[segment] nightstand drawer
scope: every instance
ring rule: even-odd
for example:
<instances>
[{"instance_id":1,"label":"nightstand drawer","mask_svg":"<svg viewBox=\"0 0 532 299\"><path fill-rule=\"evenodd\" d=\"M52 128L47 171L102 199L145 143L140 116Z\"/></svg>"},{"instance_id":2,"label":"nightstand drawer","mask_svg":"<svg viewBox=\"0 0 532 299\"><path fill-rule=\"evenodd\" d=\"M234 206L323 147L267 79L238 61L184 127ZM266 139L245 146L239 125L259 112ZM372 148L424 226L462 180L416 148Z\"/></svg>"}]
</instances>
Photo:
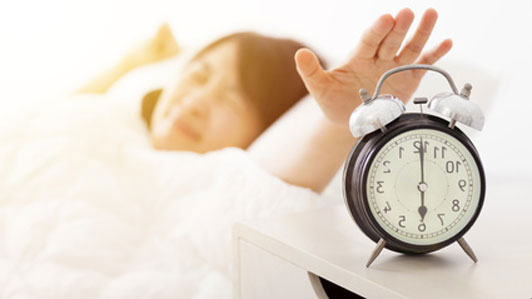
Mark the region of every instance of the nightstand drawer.
<instances>
[{"instance_id":1,"label":"nightstand drawer","mask_svg":"<svg viewBox=\"0 0 532 299\"><path fill-rule=\"evenodd\" d=\"M238 260L233 271L235 274L235 279L234 298L240 298L244 299L251 298L255 299L288 298L327 298L322 294L321 285L315 276L283 259L255 245L250 243L245 240L239 239L236 245Z\"/></svg>"}]
</instances>

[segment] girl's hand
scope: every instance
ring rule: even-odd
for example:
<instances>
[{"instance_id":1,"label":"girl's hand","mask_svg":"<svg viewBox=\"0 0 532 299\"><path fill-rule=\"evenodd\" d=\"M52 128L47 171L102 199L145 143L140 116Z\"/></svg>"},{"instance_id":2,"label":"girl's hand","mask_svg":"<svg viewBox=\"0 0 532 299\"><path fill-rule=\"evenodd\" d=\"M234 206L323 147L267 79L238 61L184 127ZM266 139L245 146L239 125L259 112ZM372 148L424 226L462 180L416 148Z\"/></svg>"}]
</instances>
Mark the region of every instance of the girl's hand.
<instances>
[{"instance_id":1,"label":"girl's hand","mask_svg":"<svg viewBox=\"0 0 532 299\"><path fill-rule=\"evenodd\" d=\"M310 93L318 103L321 109L329 120L339 124L346 125L353 109L361 103L358 93L359 88L365 88L371 95L377 82L383 73L395 67L414 63L421 64L433 64L451 49L452 43L450 39L444 40L434 49L421 53L432 31L437 19L437 12L433 9L428 9L424 14L417 30L412 38L398 54L398 51L409 28L414 18L413 12L408 8L400 10L395 18L388 14L383 15L365 32L352 57L342 66L329 71L323 69L314 53L308 49L300 49L295 56L298 71ZM389 77L384 83L381 93L391 93L406 102L417 88L425 70L411 70Z\"/></svg>"},{"instance_id":2,"label":"girl's hand","mask_svg":"<svg viewBox=\"0 0 532 299\"><path fill-rule=\"evenodd\" d=\"M130 69L161 61L176 55L181 51L172 33L171 29L167 23L163 23L157 30L157 31L151 38L140 43L130 50L125 56L122 61L122 65L124 65Z\"/></svg>"}]
</instances>

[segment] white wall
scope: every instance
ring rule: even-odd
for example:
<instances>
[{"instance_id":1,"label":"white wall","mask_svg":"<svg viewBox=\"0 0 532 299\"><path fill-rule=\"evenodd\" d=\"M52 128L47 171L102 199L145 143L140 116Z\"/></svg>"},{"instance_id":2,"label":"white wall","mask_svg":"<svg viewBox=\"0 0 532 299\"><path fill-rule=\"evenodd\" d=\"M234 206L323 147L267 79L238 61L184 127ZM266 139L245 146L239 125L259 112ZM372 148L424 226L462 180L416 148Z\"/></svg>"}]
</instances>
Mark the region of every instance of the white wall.
<instances>
[{"instance_id":1,"label":"white wall","mask_svg":"<svg viewBox=\"0 0 532 299\"><path fill-rule=\"evenodd\" d=\"M168 0L146 1L109 1L103 0L83 1L50 0L46 1L2 1L0 6L0 102L4 105L16 101L41 100L71 90L99 70L113 62L125 50L136 42L149 36L161 22L168 20L178 40L183 46L196 47L222 34L237 30L255 30L265 33L296 37L314 47L332 61L341 62L355 45L363 29L381 13L394 13L403 6L413 8L417 20L426 7L434 7L440 12L440 20L428 45L433 45L438 41L451 36L455 47L439 65L449 70L460 86L467 81L472 82L474 87L472 99L482 103L490 113L484 131L475 137L489 173L494 177L532 176L532 166L528 153L532 147L532 122L529 114L532 109L532 98L529 94L532 47L532 1L383 1L290 1L282 0L260 1L231 0L223 1L174 1ZM434 75L428 77L418 94L429 96L448 87Z\"/></svg>"}]
</instances>

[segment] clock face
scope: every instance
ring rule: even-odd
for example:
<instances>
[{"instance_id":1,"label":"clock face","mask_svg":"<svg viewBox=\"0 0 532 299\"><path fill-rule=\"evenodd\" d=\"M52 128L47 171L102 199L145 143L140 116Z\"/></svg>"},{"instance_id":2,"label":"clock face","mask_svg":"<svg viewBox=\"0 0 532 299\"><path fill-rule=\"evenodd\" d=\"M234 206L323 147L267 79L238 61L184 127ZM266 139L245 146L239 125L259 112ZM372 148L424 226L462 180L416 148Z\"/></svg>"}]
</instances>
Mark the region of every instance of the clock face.
<instances>
[{"instance_id":1,"label":"clock face","mask_svg":"<svg viewBox=\"0 0 532 299\"><path fill-rule=\"evenodd\" d=\"M479 169L470 151L456 138L440 131L432 129L415 129L397 135L385 144L377 153L371 163L368 174L366 188L368 202L371 213L377 222L389 235L408 244L429 245L440 243L451 238L464 229L474 216L479 204L482 186Z\"/></svg>"}]
</instances>

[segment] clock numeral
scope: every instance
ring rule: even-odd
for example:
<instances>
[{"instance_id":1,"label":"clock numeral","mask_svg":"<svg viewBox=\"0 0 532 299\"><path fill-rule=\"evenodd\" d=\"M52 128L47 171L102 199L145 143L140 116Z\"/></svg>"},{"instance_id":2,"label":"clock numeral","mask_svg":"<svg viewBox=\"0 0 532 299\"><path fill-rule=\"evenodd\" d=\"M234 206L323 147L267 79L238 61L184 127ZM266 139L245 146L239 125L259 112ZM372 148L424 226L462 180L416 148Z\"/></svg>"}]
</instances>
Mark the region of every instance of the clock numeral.
<instances>
[{"instance_id":1,"label":"clock numeral","mask_svg":"<svg viewBox=\"0 0 532 299\"><path fill-rule=\"evenodd\" d=\"M402 215L400 217L399 215L399 220L398 224L401 228L405 228L406 226L405 227L404 223L406 220L406 216Z\"/></svg>"},{"instance_id":2,"label":"clock numeral","mask_svg":"<svg viewBox=\"0 0 532 299\"><path fill-rule=\"evenodd\" d=\"M447 173L459 173L459 168L461 164L461 162L459 161L447 161L446 164L446 169Z\"/></svg>"},{"instance_id":3,"label":"clock numeral","mask_svg":"<svg viewBox=\"0 0 532 299\"><path fill-rule=\"evenodd\" d=\"M465 190L465 188L467 184L465 180L462 179L458 181L458 185L462 192L466 191Z\"/></svg>"},{"instance_id":4,"label":"clock numeral","mask_svg":"<svg viewBox=\"0 0 532 299\"><path fill-rule=\"evenodd\" d=\"M460 210L460 206L459 205L460 203L458 199L454 199L452 202L452 211L457 212Z\"/></svg>"},{"instance_id":5,"label":"clock numeral","mask_svg":"<svg viewBox=\"0 0 532 299\"><path fill-rule=\"evenodd\" d=\"M403 157L402 153L404 152L404 149L401 145L398 150L399 152L399 159L402 159L402 155Z\"/></svg>"},{"instance_id":6,"label":"clock numeral","mask_svg":"<svg viewBox=\"0 0 532 299\"><path fill-rule=\"evenodd\" d=\"M377 181L377 185L378 185L376 189L377 192L381 194L385 193L384 192L383 187L384 181Z\"/></svg>"},{"instance_id":7,"label":"clock numeral","mask_svg":"<svg viewBox=\"0 0 532 299\"><path fill-rule=\"evenodd\" d=\"M421 146L421 142L418 140L417 140L413 142L413 146L417 149L413 152L419 154L420 152ZM423 152L426 154L429 146L429 142L428 141L424 141L423 146Z\"/></svg>"},{"instance_id":8,"label":"clock numeral","mask_svg":"<svg viewBox=\"0 0 532 299\"><path fill-rule=\"evenodd\" d=\"M388 164L392 163L389 161L385 161L382 163L383 165L386 169L383 173L391 173L391 169L388 166Z\"/></svg>"},{"instance_id":9,"label":"clock numeral","mask_svg":"<svg viewBox=\"0 0 532 299\"><path fill-rule=\"evenodd\" d=\"M425 223L422 223L418 225L418 229L420 232L424 232L426 230L426 226Z\"/></svg>"},{"instance_id":10,"label":"clock numeral","mask_svg":"<svg viewBox=\"0 0 532 299\"><path fill-rule=\"evenodd\" d=\"M445 216L445 214L443 213L439 213L441 214L437 214L438 217L440 221L442 226L444 225L443 216Z\"/></svg>"},{"instance_id":11,"label":"clock numeral","mask_svg":"<svg viewBox=\"0 0 532 299\"><path fill-rule=\"evenodd\" d=\"M436 159L440 156L439 153L441 150L441 158L444 159L445 159L445 151L447 150L445 146L442 146L441 149L438 147L434 147L434 159Z\"/></svg>"},{"instance_id":12,"label":"clock numeral","mask_svg":"<svg viewBox=\"0 0 532 299\"><path fill-rule=\"evenodd\" d=\"M385 213L388 213L388 211L391 211L391 206L390 206L388 201L386 201L386 205L383 210L384 210Z\"/></svg>"}]
</instances>

